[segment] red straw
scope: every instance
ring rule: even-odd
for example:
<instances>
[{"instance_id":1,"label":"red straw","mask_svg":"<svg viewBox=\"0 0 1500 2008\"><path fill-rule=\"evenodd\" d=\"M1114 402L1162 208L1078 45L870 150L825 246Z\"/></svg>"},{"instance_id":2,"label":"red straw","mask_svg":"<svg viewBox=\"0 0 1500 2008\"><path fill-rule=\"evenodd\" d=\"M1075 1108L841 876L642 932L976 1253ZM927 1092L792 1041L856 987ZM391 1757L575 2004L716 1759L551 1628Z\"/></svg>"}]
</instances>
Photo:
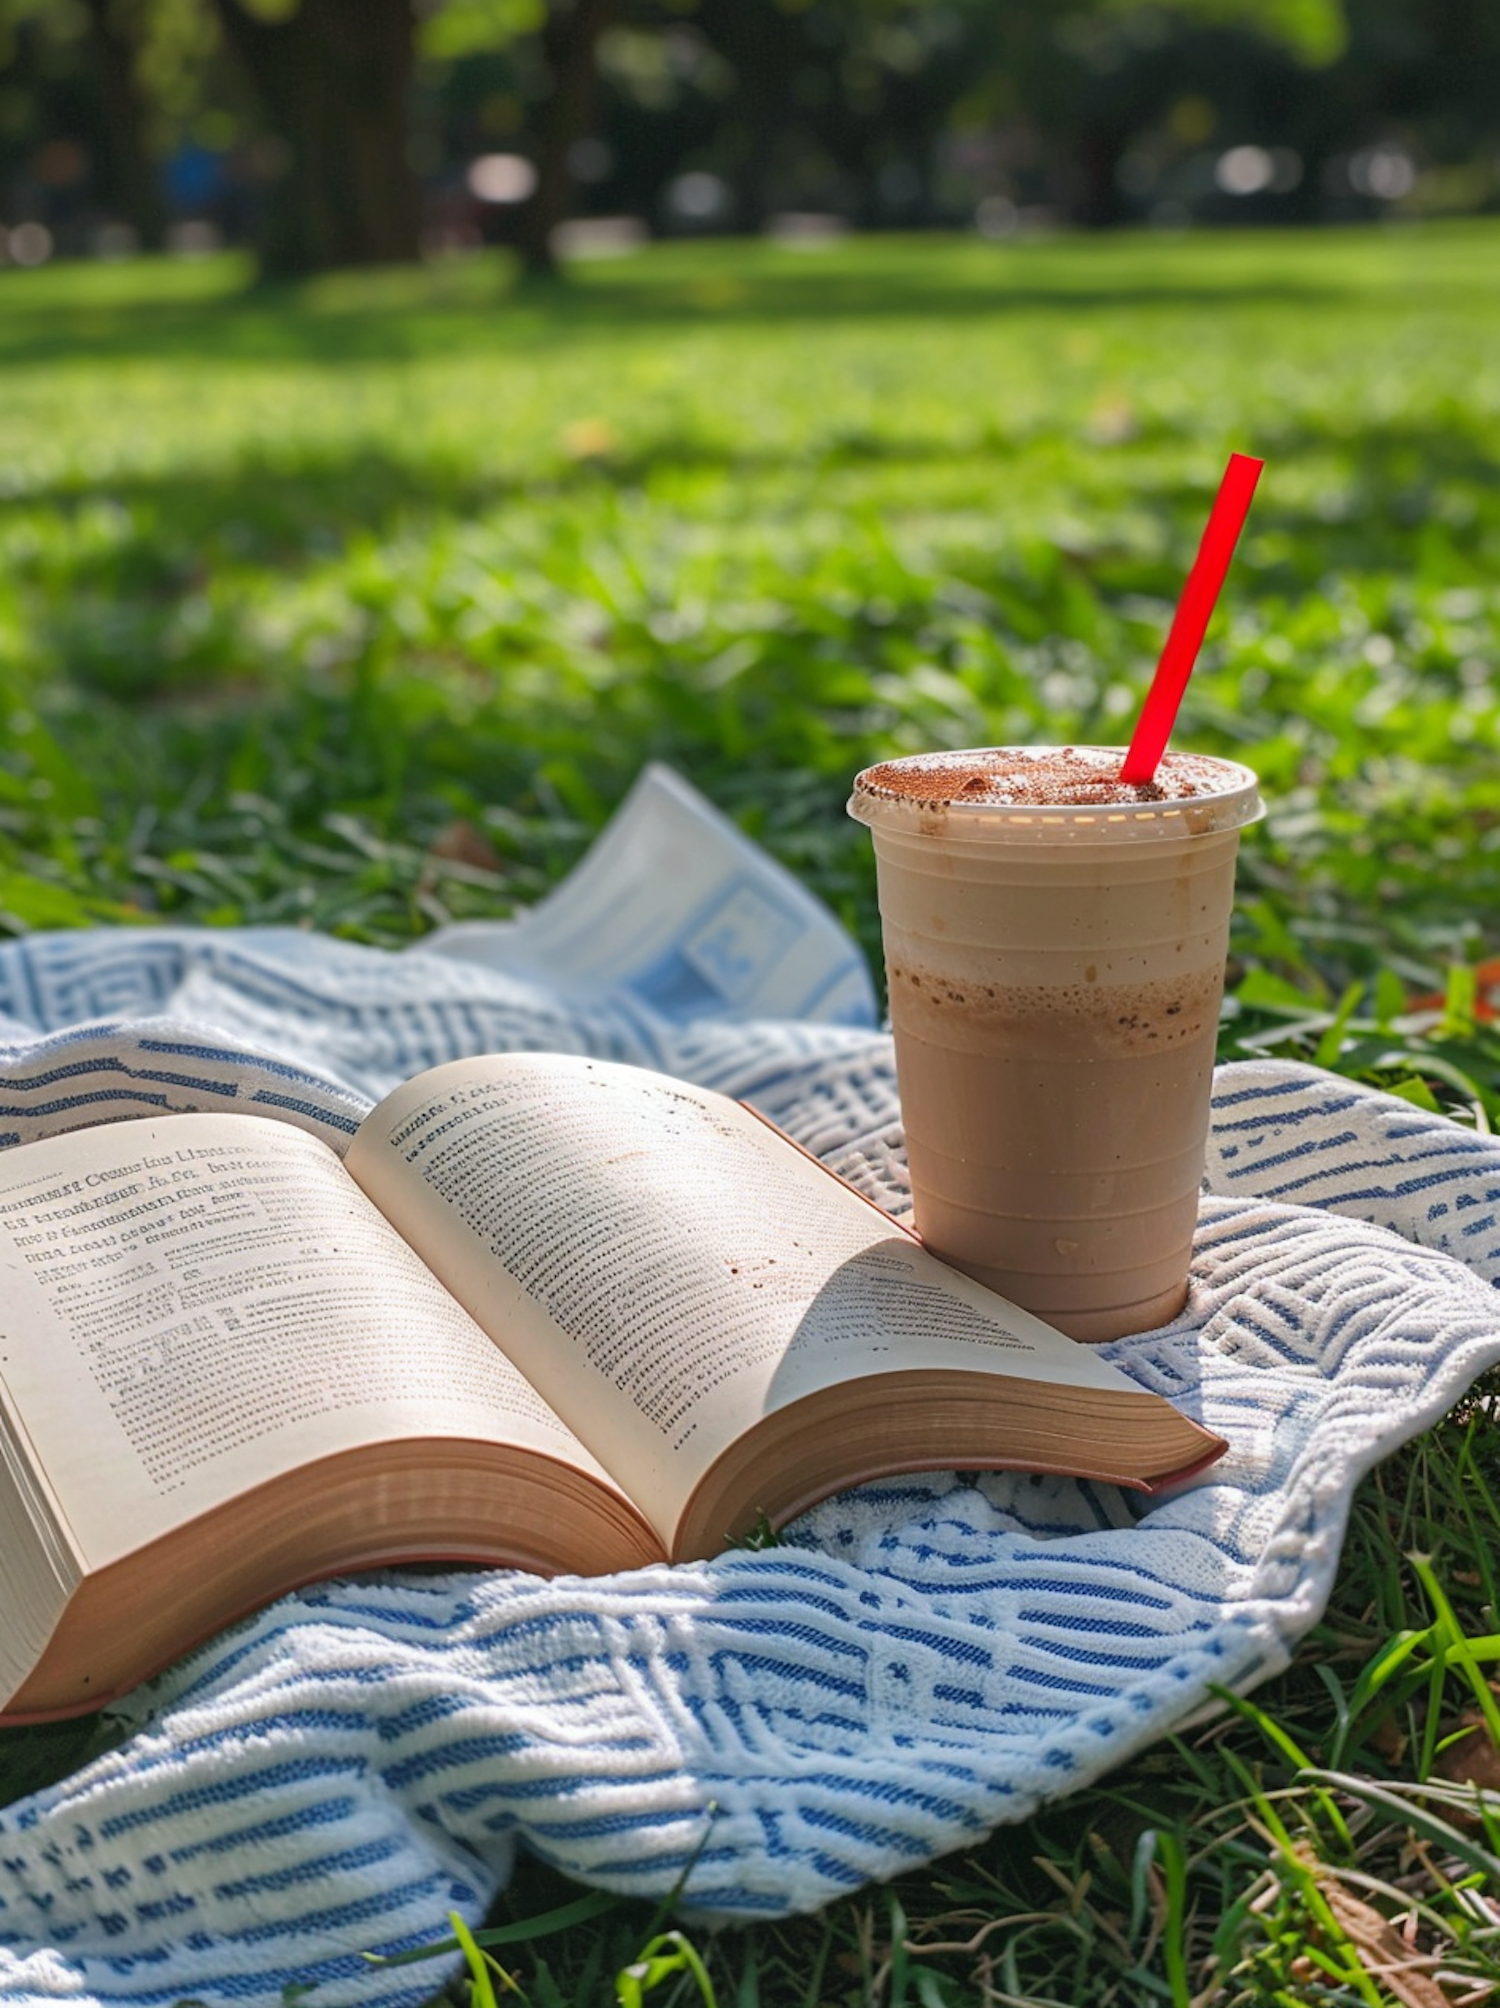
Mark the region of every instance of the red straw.
<instances>
[{"instance_id":1,"label":"red straw","mask_svg":"<svg viewBox=\"0 0 1500 2008\"><path fill-rule=\"evenodd\" d=\"M1150 783L1165 751L1185 689L1230 564L1264 461L1235 452L1230 459L1211 511L1196 558L1175 611L1174 618L1118 777L1124 783Z\"/></svg>"}]
</instances>

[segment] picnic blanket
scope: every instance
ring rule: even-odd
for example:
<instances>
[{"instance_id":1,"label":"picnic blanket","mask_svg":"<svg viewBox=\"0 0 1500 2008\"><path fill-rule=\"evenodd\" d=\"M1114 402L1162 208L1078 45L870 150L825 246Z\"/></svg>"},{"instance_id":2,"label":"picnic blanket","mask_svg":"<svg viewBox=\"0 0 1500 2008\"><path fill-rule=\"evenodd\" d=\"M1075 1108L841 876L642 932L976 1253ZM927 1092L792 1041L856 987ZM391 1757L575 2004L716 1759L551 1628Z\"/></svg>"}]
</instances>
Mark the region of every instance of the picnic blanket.
<instances>
[{"instance_id":1,"label":"picnic blanket","mask_svg":"<svg viewBox=\"0 0 1500 2008\"><path fill-rule=\"evenodd\" d=\"M440 1936L449 1909L477 1924L523 1846L590 1884L657 1897L683 1879L689 1912L741 1921L801 1911L970 1841L1085 1783L1203 1708L1216 1683L1246 1689L1282 1668L1329 1595L1353 1485L1375 1460L1444 1412L1500 1350L1500 1143L1310 1068L1268 1061L1222 1069L1189 1305L1171 1327L1105 1350L1140 1385L1190 1403L1233 1449L1197 1482L1155 1500L1058 1478L937 1476L869 1486L816 1508L775 1547L597 1579L390 1570L286 1597L212 1642L124 1703L118 1747L0 1815L0 1998L154 2008L180 2000L277 2004L287 1988L315 1988L319 2005L418 2003L442 1969L371 1966L361 1959ZM84 1123L181 1108L238 1107L300 1123L340 1146L375 1096L424 1065L498 1047L569 1049L648 1063L747 1098L860 1187L899 1213L906 1190L892 1059L858 954L827 914L672 776L656 770L568 885L521 922L449 930L399 955L287 931L154 930L28 937L0 948L0 1135L10 1144Z\"/></svg>"}]
</instances>

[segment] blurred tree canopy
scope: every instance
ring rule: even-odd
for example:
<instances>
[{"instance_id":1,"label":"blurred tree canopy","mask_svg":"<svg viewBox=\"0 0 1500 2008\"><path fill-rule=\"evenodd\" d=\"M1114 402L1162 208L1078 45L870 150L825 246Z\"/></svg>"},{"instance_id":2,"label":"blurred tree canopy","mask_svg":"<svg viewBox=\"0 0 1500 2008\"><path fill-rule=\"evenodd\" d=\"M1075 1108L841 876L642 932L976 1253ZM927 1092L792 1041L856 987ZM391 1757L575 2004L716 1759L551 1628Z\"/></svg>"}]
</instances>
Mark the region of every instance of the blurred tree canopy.
<instances>
[{"instance_id":1,"label":"blurred tree canopy","mask_svg":"<svg viewBox=\"0 0 1500 2008\"><path fill-rule=\"evenodd\" d=\"M414 258L425 248L508 240L542 270L569 215L630 215L653 230L759 229L774 217L824 211L852 224L911 227L978 219L998 234L1030 211L1097 225L1187 213L1308 219L1412 199L1418 169L1450 205L1473 208L1500 199L1500 9L1493 0L796 0L0 0L0 227L36 219L64 251L193 240L192 230L255 243L270 274Z\"/></svg>"}]
</instances>

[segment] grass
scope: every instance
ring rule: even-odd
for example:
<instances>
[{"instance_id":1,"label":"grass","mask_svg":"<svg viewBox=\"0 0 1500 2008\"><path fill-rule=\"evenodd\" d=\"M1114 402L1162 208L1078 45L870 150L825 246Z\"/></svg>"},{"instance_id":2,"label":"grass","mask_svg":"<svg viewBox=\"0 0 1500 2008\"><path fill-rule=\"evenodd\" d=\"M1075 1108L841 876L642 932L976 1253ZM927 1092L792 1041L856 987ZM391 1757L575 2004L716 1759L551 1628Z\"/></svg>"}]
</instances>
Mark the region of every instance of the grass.
<instances>
[{"instance_id":1,"label":"grass","mask_svg":"<svg viewBox=\"0 0 1500 2008\"><path fill-rule=\"evenodd\" d=\"M520 291L496 261L255 290L234 260L0 273L0 926L292 920L381 944L532 898L570 866L646 757L671 759L821 892L876 954L867 842L841 813L850 773L888 752L997 740L1123 737L1229 448L1265 453L1269 469L1175 742L1243 757L1263 774L1272 814L1246 845L1223 1053L1287 1051L1393 1087L1482 1127L1500 1123L1500 1037L1485 1015L1484 957L1500 947L1500 227L988 244L857 240L820 253L702 244L579 269L565 288ZM731 2004L1276 2004L1482 2001L1500 1981L1500 1805L1473 1786L1500 1784L1488 1674L1500 1651L1500 1450L1485 1391L1360 1488L1333 1604L1286 1677L1032 1822L812 1920L679 1944L631 1904L523 1936L579 1892L530 1864L498 1904L492 1955L540 2008L626 1996ZM80 1760L89 1727L0 1736L0 1794L12 1797Z\"/></svg>"}]
</instances>

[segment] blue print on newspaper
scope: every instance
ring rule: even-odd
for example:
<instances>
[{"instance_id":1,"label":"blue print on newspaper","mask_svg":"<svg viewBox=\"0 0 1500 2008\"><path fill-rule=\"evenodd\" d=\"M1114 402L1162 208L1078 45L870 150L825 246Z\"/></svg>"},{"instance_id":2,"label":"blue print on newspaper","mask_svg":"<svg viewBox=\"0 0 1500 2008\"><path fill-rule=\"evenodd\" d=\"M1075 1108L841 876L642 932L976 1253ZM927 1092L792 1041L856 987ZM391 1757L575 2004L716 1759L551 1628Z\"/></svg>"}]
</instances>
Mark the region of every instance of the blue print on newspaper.
<instances>
[{"instance_id":1,"label":"blue print on newspaper","mask_svg":"<svg viewBox=\"0 0 1500 2008\"><path fill-rule=\"evenodd\" d=\"M656 960L634 978L630 987L663 1015L686 1019L716 1002L738 1005L749 999L804 931L804 923L790 906L747 875L736 875L717 888L712 898L692 916L675 942Z\"/></svg>"}]
</instances>

